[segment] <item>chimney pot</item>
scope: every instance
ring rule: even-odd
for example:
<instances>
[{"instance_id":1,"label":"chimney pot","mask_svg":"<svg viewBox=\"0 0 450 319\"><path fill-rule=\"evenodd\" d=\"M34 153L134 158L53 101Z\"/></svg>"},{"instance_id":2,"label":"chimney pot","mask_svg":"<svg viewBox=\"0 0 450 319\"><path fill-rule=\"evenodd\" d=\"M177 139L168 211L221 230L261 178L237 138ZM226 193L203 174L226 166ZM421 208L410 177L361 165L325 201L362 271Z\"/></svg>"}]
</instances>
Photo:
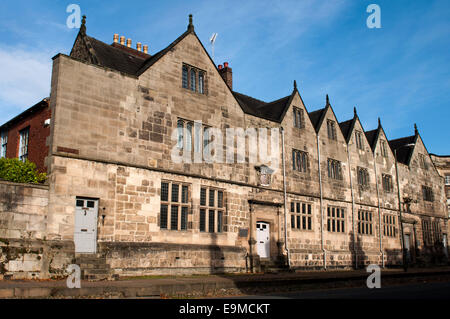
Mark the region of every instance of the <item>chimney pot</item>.
<instances>
[{"instance_id":1,"label":"chimney pot","mask_svg":"<svg viewBox=\"0 0 450 319\"><path fill-rule=\"evenodd\" d=\"M119 34L114 34L113 41L114 43L118 43L119 39Z\"/></svg>"},{"instance_id":2,"label":"chimney pot","mask_svg":"<svg viewBox=\"0 0 450 319\"><path fill-rule=\"evenodd\" d=\"M127 47L131 48L132 42L132 40L131 39L127 39Z\"/></svg>"},{"instance_id":3,"label":"chimney pot","mask_svg":"<svg viewBox=\"0 0 450 319\"><path fill-rule=\"evenodd\" d=\"M222 65L219 65L219 73L222 77L231 90L232 90L233 87L232 82L232 70L229 66L229 64L228 62L224 62L223 68Z\"/></svg>"},{"instance_id":4,"label":"chimney pot","mask_svg":"<svg viewBox=\"0 0 450 319\"><path fill-rule=\"evenodd\" d=\"M121 45L125 45L125 36L121 36L120 39L120 43Z\"/></svg>"},{"instance_id":5,"label":"chimney pot","mask_svg":"<svg viewBox=\"0 0 450 319\"><path fill-rule=\"evenodd\" d=\"M143 52L146 54L148 54L148 45L144 45L143 48Z\"/></svg>"},{"instance_id":6,"label":"chimney pot","mask_svg":"<svg viewBox=\"0 0 450 319\"><path fill-rule=\"evenodd\" d=\"M139 41L137 44L137 51L141 51L142 49L142 45Z\"/></svg>"}]
</instances>

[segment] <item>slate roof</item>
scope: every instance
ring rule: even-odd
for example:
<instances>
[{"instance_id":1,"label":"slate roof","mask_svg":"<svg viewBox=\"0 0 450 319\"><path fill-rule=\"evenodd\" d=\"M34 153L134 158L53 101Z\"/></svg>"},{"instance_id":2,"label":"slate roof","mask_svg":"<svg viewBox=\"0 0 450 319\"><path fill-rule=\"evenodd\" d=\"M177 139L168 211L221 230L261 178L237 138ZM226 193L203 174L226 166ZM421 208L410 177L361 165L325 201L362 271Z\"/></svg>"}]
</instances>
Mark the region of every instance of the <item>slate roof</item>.
<instances>
[{"instance_id":1,"label":"slate roof","mask_svg":"<svg viewBox=\"0 0 450 319\"><path fill-rule=\"evenodd\" d=\"M353 125L353 123L355 119L352 119L342 122L339 123L340 128L343 135L347 142L349 140L349 136L351 133Z\"/></svg>"},{"instance_id":2,"label":"slate roof","mask_svg":"<svg viewBox=\"0 0 450 319\"><path fill-rule=\"evenodd\" d=\"M310 112L308 113L312 124L316 131L320 128L321 120L325 113L326 109L326 107L312 112Z\"/></svg>"},{"instance_id":3,"label":"slate roof","mask_svg":"<svg viewBox=\"0 0 450 319\"><path fill-rule=\"evenodd\" d=\"M125 73L135 75L137 72L143 65L146 59L139 57L132 53L126 52L127 47L124 47L123 49L109 45L92 37L86 35L86 39L90 44L94 52L93 53L97 59L99 65Z\"/></svg>"},{"instance_id":4,"label":"slate roof","mask_svg":"<svg viewBox=\"0 0 450 319\"><path fill-rule=\"evenodd\" d=\"M388 142L393 152L397 149L397 161L404 164L409 165L410 160L414 147L409 147L405 145L411 144L415 144L416 140L416 136L414 134L413 136L405 137L393 140L389 140Z\"/></svg>"},{"instance_id":5,"label":"slate roof","mask_svg":"<svg viewBox=\"0 0 450 319\"><path fill-rule=\"evenodd\" d=\"M39 102L33 106L29 108L12 119L0 126L0 130L3 129L7 129L16 123L33 114L38 111L39 111L44 108L49 106L49 102L50 98L48 97L43 99Z\"/></svg>"},{"instance_id":6,"label":"slate roof","mask_svg":"<svg viewBox=\"0 0 450 319\"><path fill-rule=\"evenodd\" d=\"M374 130L373 130L365 132L366 138L373 152L375 146L375 142L378 134L378 130L380 129L376 129Z\"/></svg>"},{"instance_id":7,"label":"slate roof","mask_svg":"<svg viewBox=\"0 0 450 319\"><path fill-rule=\"evenodd\" d=\"M292 95L287 96L277 100L270 102L265 102L251 97L237 92L232 91L233 95L241 106L244 112L251 115L262 118L277 122L281 122L284 115L291 99Z\"/></svg>"}]
</instances>

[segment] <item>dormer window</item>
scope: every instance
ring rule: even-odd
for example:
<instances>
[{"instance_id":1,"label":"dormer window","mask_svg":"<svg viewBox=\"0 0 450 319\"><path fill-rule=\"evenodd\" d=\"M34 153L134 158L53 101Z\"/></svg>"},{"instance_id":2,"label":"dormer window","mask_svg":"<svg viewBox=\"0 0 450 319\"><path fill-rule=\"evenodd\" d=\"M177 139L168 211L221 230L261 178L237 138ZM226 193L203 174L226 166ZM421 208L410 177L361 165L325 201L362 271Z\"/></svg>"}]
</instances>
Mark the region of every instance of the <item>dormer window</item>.
<instances>
[{"instance_id":1,"label":"dormer window","mask_svg":"<svg viewBox=\"0 0 450 319\"><path fill-rule=\"evenodd\" d=\"M193 92L197 92L201 94L206 94L205 84L206 80L206 72L197 68L190 66L186 64L183 64L182 71L182 87L189 90Z\"/></svg>"}]
</instances>

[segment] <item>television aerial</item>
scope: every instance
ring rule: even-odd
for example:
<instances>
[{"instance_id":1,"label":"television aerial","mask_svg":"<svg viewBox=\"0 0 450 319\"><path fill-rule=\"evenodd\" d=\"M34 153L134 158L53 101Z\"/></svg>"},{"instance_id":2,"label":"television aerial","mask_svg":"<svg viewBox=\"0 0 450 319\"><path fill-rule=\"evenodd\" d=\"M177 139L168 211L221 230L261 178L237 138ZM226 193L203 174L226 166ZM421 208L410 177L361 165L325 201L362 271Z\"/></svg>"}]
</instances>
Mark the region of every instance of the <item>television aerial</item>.
<instances>
[{"instance_id":1,"label":"television aerial","mask_svg":"<svg viewBox=\"0 0 450 319\"><path fill-rule=\"evenodd\" d=\"M212 46L212 58L214 62L214 47L216 39L217 39L218 33L213 33L210 39L210 42Z\"/></svg>"}]
</instances>

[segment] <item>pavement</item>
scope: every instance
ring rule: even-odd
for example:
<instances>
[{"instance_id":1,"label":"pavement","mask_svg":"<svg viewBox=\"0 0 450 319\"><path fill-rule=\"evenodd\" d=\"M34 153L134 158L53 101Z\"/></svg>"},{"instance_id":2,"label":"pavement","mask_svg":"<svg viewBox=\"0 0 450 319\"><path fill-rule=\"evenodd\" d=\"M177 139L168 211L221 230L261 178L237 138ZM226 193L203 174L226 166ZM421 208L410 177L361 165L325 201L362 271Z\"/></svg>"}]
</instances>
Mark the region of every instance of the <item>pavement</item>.
<instances>
[{"instance_id":1,"label":"pavement","mask_svg":"<svg viewBox=\"0 0 450 319\"><path fill-rule=\"evenodd\" d=\"M366 280L370 274L364 270L342 271L306 271L272 274L246 274L224 275L149 277L141 278L125 278L115 281L102 281L98 282L82 281L80 289L68 289L65 280L55 281L21 281L6 280L0 281L0 298L11 298L15 299L28 298L166 298L191 298L253 294L276 292L284 292L315 289L336 288L366 287ZM381 278L383 284L391 282L414 282L428 278L437 281L450 282L450 267L441 267L437 268L424 268L416 269L410 268L406 273L401 269L382 269Z\"/></svg>"}]
</instances>

